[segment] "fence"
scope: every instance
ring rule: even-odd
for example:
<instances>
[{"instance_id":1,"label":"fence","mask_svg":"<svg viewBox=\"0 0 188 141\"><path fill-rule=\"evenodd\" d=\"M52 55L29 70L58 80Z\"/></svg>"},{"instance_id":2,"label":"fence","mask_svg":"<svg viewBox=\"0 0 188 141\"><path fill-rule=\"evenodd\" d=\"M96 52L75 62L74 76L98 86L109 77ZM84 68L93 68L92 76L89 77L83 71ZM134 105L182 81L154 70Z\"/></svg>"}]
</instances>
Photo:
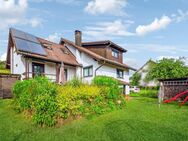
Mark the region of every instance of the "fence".
<instances>
[{"instance_id":1,"label":"fence","mask_svg":"<svg viewBox=\"0 0 188 141\"><path fill-rule=\"evenodd\" d=\"M8 98L12 98L13 94L12 96L12 88L16 81L19 80L20 80L20 75L16 75L8 74L9 75L5 74L0 74L0 98L5 98L3 99Z\"/></svg>"},{"instance_id":2,"label":"fence","mask_svg":"<svg viewBox=\"0 0 188 141\"><path fill-rule=\"evenodd\" d=\"M186 90L188 90L188 78L181 78L179 79L167 79L159 80L160 82L160 90L159 94L161 94L161 97L164 99L168 99L173 97L177 94ZM181 99L185 98L185 97L184 95Z\"/></svg>"}]
</instances>

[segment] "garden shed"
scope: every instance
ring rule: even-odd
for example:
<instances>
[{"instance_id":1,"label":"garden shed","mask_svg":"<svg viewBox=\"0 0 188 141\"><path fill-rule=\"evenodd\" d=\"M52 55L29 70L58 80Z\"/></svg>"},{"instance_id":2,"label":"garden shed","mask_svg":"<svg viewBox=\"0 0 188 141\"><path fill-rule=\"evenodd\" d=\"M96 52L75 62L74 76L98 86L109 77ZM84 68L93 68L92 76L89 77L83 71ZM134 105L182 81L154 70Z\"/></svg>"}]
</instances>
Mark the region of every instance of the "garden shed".
<instances>
[{"instance_id":1,"label":"garden shed","mask_svg":"<svg viewBox=\"0 0 188 141\"><path fill-rule=\"evenodd\" d=\"M20 75L6 74L0 74L0 98L11 98L12 96L12 88L14 84L15 84L17 80L20 80Z\"/></svg>"},{"instance_id":2,"label":"garden shed","mask_svg":"<svg viewBox=\"0 0 188 141\"><path fill-rule=\"evenodd\" d=\"M160 79L159 82L160 82L159 97L160 100L172 98L173 97L179 93L183 92L187 90L188 90L188 78L178 78L176 79ZM188 94L186 95L181 97L181 99L184 99Z\"/></svg>"}]
</instances>

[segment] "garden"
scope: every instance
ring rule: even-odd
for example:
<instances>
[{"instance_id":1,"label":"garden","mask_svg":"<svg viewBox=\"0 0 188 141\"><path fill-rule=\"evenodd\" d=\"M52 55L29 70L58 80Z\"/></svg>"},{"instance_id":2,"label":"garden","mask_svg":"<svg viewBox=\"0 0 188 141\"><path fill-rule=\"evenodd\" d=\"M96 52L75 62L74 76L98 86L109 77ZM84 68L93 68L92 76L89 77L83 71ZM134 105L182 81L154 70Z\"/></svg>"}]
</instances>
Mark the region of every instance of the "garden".
<instances>
[{"instance_id":1,"label":"garden","mask_svg":"<svg viewBox=\"0 0 188 141\"><path fill-rule=\"evenodd\" d=\"M95 77L91 85L87 84L81 83L81 81L76 78L69 82L65 85L61 86L51 82L45 77L36 77L32 79L22 81L18 81L15 85L13 89L14 97L13 102L13 106L15 111L23 113L28 117L32 119L33 123L35 123L41 126L53 126L65 123L72 120L78 119L83 117L90 118L90 117L104 114L114 110L121 109L125 107L125 99L123 95L121 95L120 90L118 86L119 85L118 81L110 77L103 76Z\"/></svg>"}]
</instances>

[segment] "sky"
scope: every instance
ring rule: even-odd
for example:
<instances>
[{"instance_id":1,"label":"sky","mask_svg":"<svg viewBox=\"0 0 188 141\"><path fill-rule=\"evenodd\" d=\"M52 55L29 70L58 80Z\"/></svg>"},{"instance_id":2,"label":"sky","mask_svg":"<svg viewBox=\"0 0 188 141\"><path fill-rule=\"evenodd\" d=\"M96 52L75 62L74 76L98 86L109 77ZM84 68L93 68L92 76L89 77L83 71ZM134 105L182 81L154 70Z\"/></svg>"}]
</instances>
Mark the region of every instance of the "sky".
<instances>
[{"instance_id":1,"label":"sky","mask_svg":"<svg viewBox=\"0 0 188 141\"><path fill-rule=\"evenodd\" d=\"M32 34L58 43L61 37L66 38L70 40L74 40L74 31L78 30L82 31L84 41L110 40L128 50L128 52L124 54L124 63L136 68L138 68L144 64L149 59L157 60L166 57L171 57L175 58L182 57L188 57L188 0L0 0L0 60L4 60L6 56L8 35L10 27L16 28Z\"/></svg>"}]
</instances>

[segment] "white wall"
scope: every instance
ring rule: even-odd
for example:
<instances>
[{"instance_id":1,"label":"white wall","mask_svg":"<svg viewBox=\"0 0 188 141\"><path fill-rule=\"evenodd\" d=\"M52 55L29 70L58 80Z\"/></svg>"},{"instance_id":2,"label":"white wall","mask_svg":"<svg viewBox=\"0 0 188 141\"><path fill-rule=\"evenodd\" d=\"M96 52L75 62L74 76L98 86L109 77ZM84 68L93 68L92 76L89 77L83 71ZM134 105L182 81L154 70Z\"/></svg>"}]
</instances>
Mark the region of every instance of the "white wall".
<instances>
[{"instance_id":1,"label":"white wall","mask_svg":"<svg viewBox=\"0 0 188 141\"><path fill-rule=\"evenodd\" d=\"M13 57L11 54L11 74L20 74L22 79L24 75L23 74L25 71L25 60L21 55L16 53L15 48L16 47L10 49L12 50L11 53L13 50ZM13 63L12 60L12 56L13 58Z\"/></svg>"},{"instance_id":2,"label":"white wall","mask_svg":"<svg viewBox=\"0 0 188 141\"><path fill-rule=\"evenodd\" d=\"M146 87L145 86L151 87L156 86L157 86L157 83L155 81L151 81L147 82L144 81L147 74L148 73L149 65L147 65L149 64L145 65L142 69L137 72L140 74L141 74L140 86Z\"/></svg>"},{"instance_id":3,"label":"white wall","mask_svg":"<svg viewBox=\"0 0 188 141\"><path fill-rule=\"evenodd\" d=\"M91 57L85 53L83 52L78 51L75 47L68 45L67 47L71 50L74 55L75 55L78 62L79 63L83 65L83 68L89 66L93 65L93 76L91 77L83 77L83 69L82 72L82 80L85 82L90 84L91 83L93 78L94 78L95 72L96 69L100 66L102 65L97 62L99 61L96 61ZM95 75L103 75L112 77L117 78L117 68L110 66L105 65L103 66L97 70L97 74ZM129 83L129 70L125 71L124 72L124 79L120 79L121 81L125 81L125 82ZM129 94L129 86L126 86L125 94ZM76 74L80 74L80 72L81 70L77 68L76 70Z\"/></svg>"},{"instance_id":4,"label":"white wall","mask_svg":"<svg viewBox=\"0 0 188 141\"><path fill-rule=\"evenodd\" d=\"M122 81L124 81L128 83L129 83L129 74L128 70L126 71L124 71L124 75L123 79L121 78L117 78L117 68L112 67L106 65L102 66L98 71L97 69L97 75L103 75L113 77Z\"/></svg>"},{"instance_id":5,"label":"white wall","mask_svg":"<svg viewBox=\"0 0 188 141\"><path fill-rule=\"evenodd\" d=\"M64 68L67 69L67 81L69 81L73 79L76 75L76 67L69 66L65 65Z\"/></svg>"}]
</instances>

